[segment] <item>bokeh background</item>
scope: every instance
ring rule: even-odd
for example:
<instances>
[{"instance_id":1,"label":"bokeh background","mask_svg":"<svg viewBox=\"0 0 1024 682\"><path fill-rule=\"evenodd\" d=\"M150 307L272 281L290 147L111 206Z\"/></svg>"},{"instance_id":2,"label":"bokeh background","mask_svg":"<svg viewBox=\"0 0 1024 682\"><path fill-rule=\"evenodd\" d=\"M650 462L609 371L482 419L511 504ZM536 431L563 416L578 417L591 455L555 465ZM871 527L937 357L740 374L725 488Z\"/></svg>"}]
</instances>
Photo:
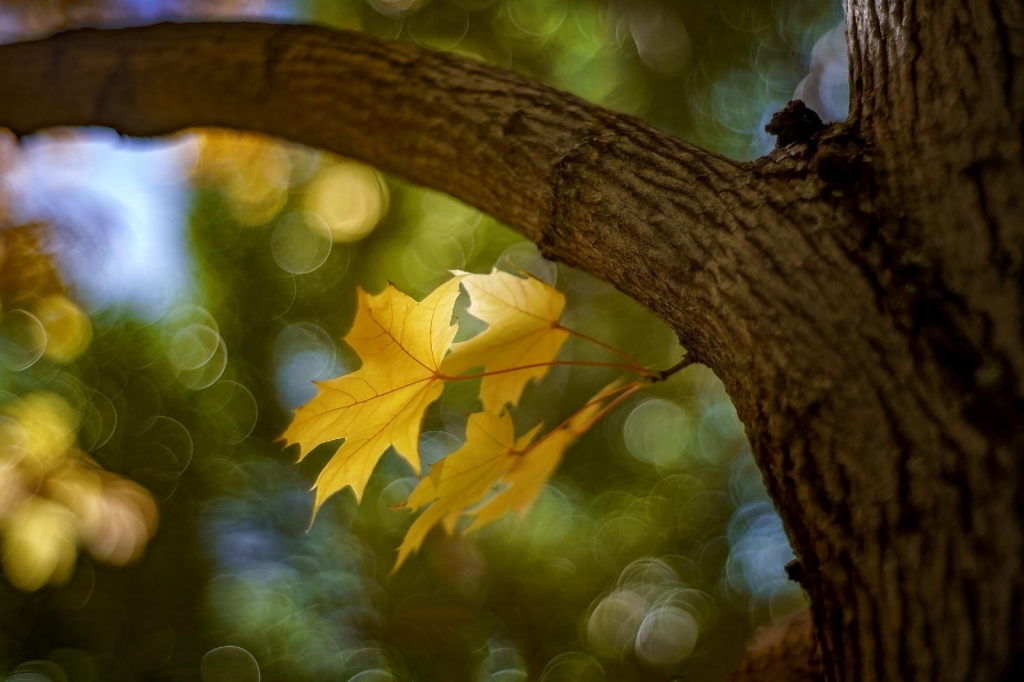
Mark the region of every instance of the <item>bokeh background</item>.
<instances>
[{"instance_id":1,"label":"bokeh background","mask_svg":"<svg viewBox=\"0 0 1024 682\"><path fill-rule=\"evenodd\" d=\"M341 340L353 316L356 285L378 292L388 280L419 298L459 268L483 273L493 266L524 268L567 293L566 325L615 345L653 368L669 367L682 353L669 330L607 284L542 259L530 243L469 207L354 162L270 139L218 131L193 131L160 141L125 140L107 131L63 130L22 139L0 133L0 666L9 680L352 680L604 681L726 679L756 628L805 608L804 597L782 568L793 556L750 455L742 427L717 378L695 366L623 403L574 447L531 511L468 538L436 531L398 573L389 575L411 513L391 507L405 499L418 479L394 453L385 455L359 508L348 490L329 500L310 529L313 480L334 449L323 447L301 463L277 441L295 409L315 394L312 382L354 370L359 360ZM827 121L844 119L848 97L841 9L838 0L176 0L0 0L0 42L22 41L71 27L143 24L162 19L257 19L323 24L453 52L529 75L734 158L752 159L772 149L763 124L791 98L800 96ZM516 423L556 422L615 376L600 369L561 366L526 393ZM420 449L427 466L460 446L467 412L477 409L470 381L452 385L429 412ZM565 359L605 359L571 340ZM464 313L462 336L480 329Z\"/></svg>"}]
</instances>

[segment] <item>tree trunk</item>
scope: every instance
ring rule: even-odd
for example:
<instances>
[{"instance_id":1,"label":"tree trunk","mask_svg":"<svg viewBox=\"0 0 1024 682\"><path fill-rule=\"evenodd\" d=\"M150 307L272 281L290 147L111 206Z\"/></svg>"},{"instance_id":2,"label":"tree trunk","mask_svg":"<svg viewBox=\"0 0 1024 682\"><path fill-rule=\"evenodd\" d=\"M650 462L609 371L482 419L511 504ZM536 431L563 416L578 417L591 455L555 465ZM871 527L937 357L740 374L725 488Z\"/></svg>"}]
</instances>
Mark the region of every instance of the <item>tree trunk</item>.
<instances>
[{"instance_id":1,"label":"tree trunk","mask_svg":"<svg viewBox=\"0 0 1024 682\"><path fill-rule=\"evenodd\" d=\"M1021 454L1024 448L1024 5L1018 0L846 0L852 89L850 121L798 139L753 164L738 164L524 78L445 55L316 28L243 24L161 26L113 31L80 31L0 49L0 123L21 135L52 125L106 125L129 135L160 135L199 124L265 132L361 159L472 204L526 234L547 254L612 282L670 323L694 358L716 370L736 404L768 486L800 561L825 675L832 680L1010 680L1024 675L1024 497Z\"/></svg>"}]
</instances>

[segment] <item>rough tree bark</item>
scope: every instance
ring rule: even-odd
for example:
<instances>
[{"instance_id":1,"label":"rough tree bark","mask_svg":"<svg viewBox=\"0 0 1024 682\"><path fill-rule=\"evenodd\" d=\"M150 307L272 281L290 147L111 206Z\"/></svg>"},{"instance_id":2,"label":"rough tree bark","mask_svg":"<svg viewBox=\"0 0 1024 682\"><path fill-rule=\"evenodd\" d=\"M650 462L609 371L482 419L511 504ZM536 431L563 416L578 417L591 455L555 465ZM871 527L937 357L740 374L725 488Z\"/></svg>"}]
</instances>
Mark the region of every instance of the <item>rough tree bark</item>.
<instances>
[{"instance_id":1,"label":"rough tree bark","mask_svg":"<svg viewBox=\"0 0 1024 682\"><path fill-rule=\"evenodd\" d=\"M1021 454L1024 443L1024 7L1020 0L846 0L852 105L849 123L827 127L750 164L732 162L618 115L508 73L417 48L308 27L253 25L169 25L114 31L82 31L0 48L0 124L22 135L54 125L104 125L128 135L162 135L190 126L221 126L264 132L360 159L468 202L536 240L547 257L576 265L613 283L670 323L694 358L716 370L734 400L800 562L825 675L832 680L1007 680L1024 678L1024 497Z\"/></svg>"}]
</instances>

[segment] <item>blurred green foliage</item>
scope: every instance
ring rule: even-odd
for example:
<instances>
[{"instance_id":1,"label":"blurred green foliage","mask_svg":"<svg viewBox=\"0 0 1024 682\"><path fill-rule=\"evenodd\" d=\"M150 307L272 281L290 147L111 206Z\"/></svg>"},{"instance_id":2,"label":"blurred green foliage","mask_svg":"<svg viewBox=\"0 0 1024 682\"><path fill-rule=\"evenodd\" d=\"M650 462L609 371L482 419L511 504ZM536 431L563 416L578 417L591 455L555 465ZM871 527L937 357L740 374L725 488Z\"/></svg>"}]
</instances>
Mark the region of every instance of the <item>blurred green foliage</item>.
<instances>
[{"instance_id":1,"label":"blurred green foliage","mask_svg":"<svg viewBox=\"0 0 1024 682\"><path fill-rule=\"evenodd\" d=\"M31 346L14 311L10 267L3 268L0 389L6 407L41 391L59 396L78 411L77 442L101 467L145 486L159 505L160 525L140 562L123 569L83 555L65 583L27 593L0 581L0 667L19 679L388 680L560 680L726 679L754 627L802 607L802 595L781 573L790 551L762 487L736 414L717 379L697 366L628 400L571 450L559 474L523 520L509 518L471 538L435 533L397 575L388 575L411 514L391 507L405 499L417 481L399 457L384 456L358 509L348 491L331 498L309 530L312 481L333 450L324 447L297 466L276 440L315 381L353 370L359 361L340 341L352 319L356 284L378 292L388 280L418 299L458 268L483 273L496 263L513 263L567 292L566 325L625 350L647 366L668 367L681 352L668 329L624 296L586 275L544 261L533 247L494 221L459 203L350 162L270 140L222 133L199 133L186 138L194 150L187 241L191 286L152 319L118 306L91 306L91 339L77 357L41 353L28 364L19 360ZM827 0L610 0L302 0L205 7L205 3L71 2L49 24L150 20L158 13L286 17L411 41L520 71L734 157L752 159L772 144L761 130L769 114L787 101L807 73L814 44L841 20L838 3ZM555 423L615 376L602 370L561 366L527 392L516 415L521 424ZM477 409L473 385L453 384L429 411L420 453L427 465L459 447L467 412ZM26 36L45 25L45 10L11 3ZM61 262L60 240L40 247L33 263ZM565 358L604 359L570 339ZM0 527L9 530L14 518L0 499ZM462 335L480 330L464 313Z\"/></svg>"}]
</instances>

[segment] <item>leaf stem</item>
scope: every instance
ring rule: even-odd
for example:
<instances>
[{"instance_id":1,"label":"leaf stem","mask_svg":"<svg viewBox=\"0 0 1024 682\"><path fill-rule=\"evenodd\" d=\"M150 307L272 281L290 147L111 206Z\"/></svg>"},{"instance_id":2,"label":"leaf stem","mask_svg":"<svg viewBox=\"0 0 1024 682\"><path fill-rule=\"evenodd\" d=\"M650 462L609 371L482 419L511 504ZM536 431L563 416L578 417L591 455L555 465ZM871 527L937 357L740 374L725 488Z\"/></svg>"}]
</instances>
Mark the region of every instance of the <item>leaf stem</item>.
<instances>
[{"instance_id":1,"label":"leaf stem","mask_svg":"<svg viewBox=\"0 0 1024 682\"><path fill-rule=\"evenodd\" d=\"M623 400L645 386L642 381L635 381L619 387L593 398L577 410L557 426L546 433L535 441L527 445L525 449L520 451L513 450L511 454L523 455L533 449L557 431L568 426L576 416L589 407L604 401L612 396L619 395L611 402L605 406L580 429L572 432L578 437L587 432L598 421Z\"/></svg>"},{"instance_id":2,"label":"leaf stem","mask_svg":"<svg viewBox=\"0 0 1024 682\"><path fill-rule=\"evenodd\" d=\"M622 391L617 397L602 408L597 414L593 416L577 434L581 435L586 432L624 400L637 391L643 388L643 384L638 381L621 387ZM615 393L610 393L607 395L612 395Z\"/></svg>"},{"instance_id":3,"label":"leaf stem","mask_svg":"<svg viewBox=\"0 0 1024 682\"><path fill-rule=\"evenodd\" d=\"M555 326L571 335L598 346L603 349L619 356L628 361L633 368L642 369L642 366L633 358L628 354L621 350L592 337L564 326L557 322Z\"/></svg>"},{"instance_id":4,"label":"leaf stem","mask_svg":"<svg viewBox=\"0 0 1024 682\"><path fill-rule=\"evenodd\" d=\"M549 362L530 364L517 367L465 375L453 376L438 374L437 378L446 381L459 381L475 379L523 370L555 366L577 366L610 368L639 373L649 380L654 380L660 373L645 369L639 366L589 361L553 361Z\"/></svg>"}]
</instances>

